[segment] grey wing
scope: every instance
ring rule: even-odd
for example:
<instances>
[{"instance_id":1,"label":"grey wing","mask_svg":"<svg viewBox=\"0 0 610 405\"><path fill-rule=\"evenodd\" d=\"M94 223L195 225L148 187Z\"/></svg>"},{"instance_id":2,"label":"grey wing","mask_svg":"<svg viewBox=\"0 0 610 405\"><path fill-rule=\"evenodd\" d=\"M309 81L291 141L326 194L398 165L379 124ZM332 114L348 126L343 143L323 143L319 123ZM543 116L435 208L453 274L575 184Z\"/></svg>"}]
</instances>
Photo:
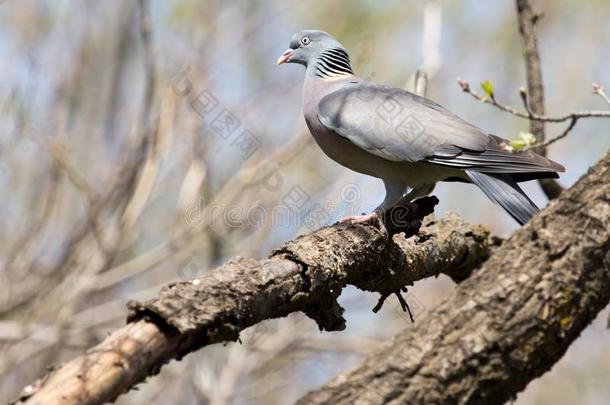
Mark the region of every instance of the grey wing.
<instances>
[{"instance_id":1,"label":"grey wing","mask_svg":"<svg viewBox=\"0 0 610 405\"><path fill-rule=\"evenodd\" d=\"M318 118L323 125L369 152L389 160L414 162L427 159L436 153L440 156L454 155L457 149L484 152L489 140L488 136L478 129L431 101L400 89L363 83L350 84L322 98L318 106Z\"/></svg>"},{"instance_id":2,"label":"grey wing","mask_svg":"<svg viewBox=\"0 0 610 405\"><path fill-rule=\"evenodd\" d=\"M506 173L515 175L515 178L521 181L545 177L558 177L555 172L564 172L565 168L561 165L553 161L535 153L530 150L518 152L510 152L509 141L494 135L489 135L489 141L485 150L481 152L476 152L460 150L456 150L453 155L449 154L442 155L436 154L426 160L432 163L454 167L460 169L469 169L487 173ZM552 175L540 176L544 173ZM527 176L527 174L533 174L533 176Z\"/></svg>"},{"instance_id":3,"label":"grey wing","mask_svg":"<svg viewBox=\"0 0 610 405\"><path fill-rule=\"evenodd\" d=\"M381 86L359 82L350 84L322 98L318 106L318 118L322 124L366 151L391 161L406 161L410 162L423 161L464 170L468 169L492 173L522 173L541 172L550 173L564 170L562 166L532 152L510 153L506 140L485 133L432 101L403 90L385 86Z\"/></svg>"}]
</instances>

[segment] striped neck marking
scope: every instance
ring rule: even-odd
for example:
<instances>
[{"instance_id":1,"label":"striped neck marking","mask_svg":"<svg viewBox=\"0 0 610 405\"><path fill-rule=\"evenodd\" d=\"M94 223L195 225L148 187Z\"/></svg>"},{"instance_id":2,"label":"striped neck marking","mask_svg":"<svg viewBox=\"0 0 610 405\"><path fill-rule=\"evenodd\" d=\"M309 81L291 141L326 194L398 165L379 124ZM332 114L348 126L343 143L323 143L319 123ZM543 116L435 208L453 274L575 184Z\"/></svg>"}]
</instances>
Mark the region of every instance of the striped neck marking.
<instances>
[{"instance_id":1,"label":"striped neck marking","mask_svg":"<svg viewBox=\"0 0 610 405\"><path fill-rule=\"evenodd\" d=\"M353 74L348 54L342 48L336 47L322 51L316 61L315 68L315 76L322 78L332 78L352 76Z\"/></svg>"}]
</instances>

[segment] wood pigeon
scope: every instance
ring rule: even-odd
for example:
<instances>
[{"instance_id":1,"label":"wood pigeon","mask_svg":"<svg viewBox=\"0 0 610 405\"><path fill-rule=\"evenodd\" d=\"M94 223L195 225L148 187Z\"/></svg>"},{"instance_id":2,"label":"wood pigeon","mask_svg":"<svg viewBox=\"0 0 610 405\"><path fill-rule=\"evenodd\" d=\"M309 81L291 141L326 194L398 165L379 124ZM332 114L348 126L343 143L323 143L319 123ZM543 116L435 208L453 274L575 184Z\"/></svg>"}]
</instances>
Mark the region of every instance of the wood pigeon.
<instances>
[{"instance_id":1,"label":"wood pigeon","mask_svg":"<svg viewBox=\"0 0 610 405\"><path fill-rule=\"evenodd\" d=\"M306 67L303 89L303 111L309 130L325 154L340 164L357 172L380 178L385 185L386 195L382 203L370 214L344 218L345 222L356 223L374 220L381 222L382 214L404 197L409 201L430 193L438 181L455 181L475 184L493 201L501 206L520 224L526 223L539 209L519 186L518 182L543 178L558 178L557 172L565 171L563 166L531 151L513 152L507 140L484 132L475 126L464 121L435 102L401 89L371 83L354 75L348 54L343 46L328 33L316 30L303 30L292 37L289 48L277 59L277 64L296 63Z\"/></svg>"}]
</instances>

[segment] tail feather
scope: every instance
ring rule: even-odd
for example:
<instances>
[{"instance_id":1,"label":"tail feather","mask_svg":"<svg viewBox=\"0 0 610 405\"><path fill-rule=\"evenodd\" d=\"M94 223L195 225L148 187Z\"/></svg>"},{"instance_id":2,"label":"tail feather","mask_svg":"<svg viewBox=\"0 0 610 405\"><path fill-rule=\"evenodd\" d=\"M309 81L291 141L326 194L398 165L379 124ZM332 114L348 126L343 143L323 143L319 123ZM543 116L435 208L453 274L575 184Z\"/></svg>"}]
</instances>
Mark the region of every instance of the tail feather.
<instances>
[{"instance_id":1,"label":"tail feather","mask_svg":"<svg viewBox=\"0 0 610 405\"><path fill-rule=\"evenodd\" d=\"M531 217L540 211L539 209L524 192L510 175L506 174L490 174L466 169L466 173L475 185L477 185L486 195L486 196L499 205L505 210L518 222L522 225L526 223Z\"/></svg>"}]
</instances>

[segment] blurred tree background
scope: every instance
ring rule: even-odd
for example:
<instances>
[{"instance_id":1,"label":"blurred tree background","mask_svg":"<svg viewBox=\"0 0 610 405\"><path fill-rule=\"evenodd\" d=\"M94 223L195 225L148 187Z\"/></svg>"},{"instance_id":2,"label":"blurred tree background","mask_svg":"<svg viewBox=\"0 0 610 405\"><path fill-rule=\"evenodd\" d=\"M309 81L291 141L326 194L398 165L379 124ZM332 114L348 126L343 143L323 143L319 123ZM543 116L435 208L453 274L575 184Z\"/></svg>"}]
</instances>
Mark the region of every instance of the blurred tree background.
<instances>
[{"instance_id":1,"label":"blurred tree background","mask_svg":"<svg viewBox=\"0 0 610 405\"><path fill-rule=\"evenodd\" d=\"M295 31L315 27L330 32L349 49L357 74L377 82L410 89L413 73L422 67L431 75L427 96L489 132L512 139L527 129L528 123L463 95L455 80L458 76L474 83L491 80L498 99L520 108L519 88L525 80L514 2L377 0L287 2L276 0L257 1L181 0L157 1L70 1L0 0L0 191L0 303L0 399L11 400L23 386L44 373L45 367L72 358L124 323L127 299L146 299L171 280L193 278L236 255L261 258L282 242L350 214L371 210L383 199L382 182L348 171L324 156L307 132L301 111L302 67L276 67L275 61ZM345 332L319 334L314 322L298 314L252 327L239 342L208 348L163 368L159 375L119 399L118 403L288 403L352 366L393 335L412 325L393 300L378 315L370 312L378 297L350 288L341 297L348 321ZM609 4L601 0L583 2L540 0L534 4L545 16L538 26L548 115L606 108L600 97L591 94L592 81L610 87ZM602 404L609 399L610 351L605 311L549 373L531 383L515 403ZM548 155L568 168L559 182L568 187L610 148L607 121L583 120L569 137L551 146ZM470 185L442 183L434 192L441 199L436 214L451 210L504 236L516 227L512 220ZM450 293L453 284L443 277L418 283L408 294L417 322L426 322L426 311ZM547 203L536 182L525 187L539 205ZM217 131L218 116L231 118L234 132ZM561 131L560 127L548 126L549 137Z\"/></svg>"}]
</instances>

